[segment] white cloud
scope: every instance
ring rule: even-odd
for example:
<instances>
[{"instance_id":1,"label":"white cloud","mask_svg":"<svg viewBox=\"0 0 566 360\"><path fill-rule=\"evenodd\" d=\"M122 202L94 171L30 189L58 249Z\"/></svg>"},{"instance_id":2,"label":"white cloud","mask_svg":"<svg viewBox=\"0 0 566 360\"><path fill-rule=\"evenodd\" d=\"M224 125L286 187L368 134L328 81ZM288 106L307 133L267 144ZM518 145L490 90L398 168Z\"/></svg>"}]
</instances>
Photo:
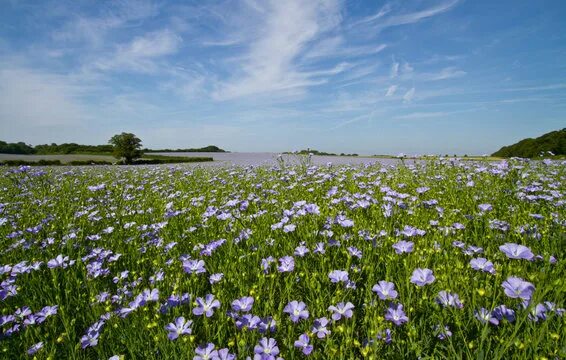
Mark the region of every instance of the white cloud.
<instances>
[{"instance_id":1,"label":"white cloud","mask_svg":"<svg viewBox=\"0 0 566 360\"><path fill-rule=\"evenodd\" d=\"M389 87L385 95L387 97L393 96L396 92L398 87L397 85L393 85Z\"/></svg>"},{"instance_id":2,"label":"white cloud","mask_svg":"<svg viewBox=\"0 0 566 360\"><path fill-rule=\"evenodd\" d=\"M391 78L395 78L398 76L399 72L399 68L400 64L397 62L395 60L391 66L390 76Z\"/></svg>"},{"instance_id":3,"label":"white cloud","mask_svg":"<svg viewBox=\"0 0 566 360\"><path fill-rule=\"evenodd\" d=\"M404 115L397 116L394 118L399 119L406 119L404 120L413 119L432 118L445 116L450 114L451 113L443 112L414 112L416 113L412 113Z\"/></svg>"},{"instance_id":4,"label":"white cloud","mask_svg":"<svg viewBox=\"0 0 566 360\"><path fill-rule=\"evenodd\" d=\"M253 41L238 68L239 75L220 85L214 96L220 100L240 97L254 94L284 91L300 91L305 87L320 84L321 80L313 80L308 72L301 71L297 66L296 60L309 43L330 29L334 28L340 21L338 1L332 0L323 0L304 2L297 0L281 1L273 0L261 7L265 11L263 24L257 29L257 38ZM253 4L259 6L259 2Z\"/></svg>"},{"instance_id":5,"label":"white cloud","mask_svg":"<svg viewBox=\"0 0 566 360\"><path fill-rule=\"evenodd\" d=\"M415 93L415 88L413 87L405 93L403 97L403 101L409 103L414 99Z\"/></svg>"},{"instance_id":6,"label":"white cloud","mask_svg":"<svg viewBox=\"0 0 566 360\"><path fill-rule=\"evenodd\" d=\"M437 73L427 74L423 74L422 76L423 80L427 80L434 81L450 79L454 78L458 78L466 75L467 73L454 67L448 67L440 70L441 71Z\"/></svg>"},{"instance_id":7,"label":"white cloud","mask_svg":"<svg viewBox=\"0 0 566 360\"><path fill-rule=\"evenodd\" d=\"M79 97L86 94L86 88L73 82L67 77L59 75L45 73L20 67L11 67L3 64L0 73L0 123L2 127L2 133L11 133L11 125L20 124L12 128L20 131L40 128L47 126L68 126L83 122L87 117L88 112L83 106Z\"/></svg>"},{"instance_id":8,"label":"white cloud","mask_svg":"<svg viewBox=\"0 0 566 360\"><path fill-rule=\"evenodd\" d=\"M401 71L406 74L414 71L414 69L409 63L405 62L404 63Z\"/></svg>"},{"instance_id":9,"label":"white cloud","mask_svg":"<svg viewBox=\"0 0 566 360\"><path fill-rule=\"evenodd\" d=\"M97 16L84 16L80 14L74 15L66 24L63 28L52 33L52 37L56 40L63 41L82 41L86 40L94 46L104 45L106 36L113 30L134 24L156 15L160 9L150 0L120 0L111 2L106 6L101 5L98 9L101 13Z\"/></svg>"},{"instance_id":10,"label":"white cloud","mask_svg":"<svg viewBox=\"0 0 566 360\"><path fill-rule=\"evenodd\" d=\"M344 44L348 42L341 36L336 36L334 37L326 38L315 43L311 48L306 51L304 58L305 60L318 59L322 58L326 59L337 58L335 57L350 58L376 54L387 48L387 44L350 46L344 46Z\"/></svg>"},{"instance_id":11,"label":"white cloud","mask_svg":"<svg viewBox=\"0 0 566 360\"><path fill-rule=\"evenodd\" d=\"M123 45L119 45L114 53L107 58L103 58L94 62L94 67L101 70L113 70L118 69L127 71L146 72L153 72L157 69L154 59L169 55L177 52L182 41L181 37L167 29L149 33L142 36L138 36L128 43Z\"/></svg>"},{"instance_id":12,"label":"white cloud","mask_svg":"<svg viewBox=\"0 0 566 360\"><path fill-rule=\"evenodd\" d=\"M416 23L424 19L429 18L447 11L454 7L460 0L449 0L451 1L446 1L434 7L419 11L398 15L384 16L392 12L389 7L386 12L383 7L377 14L365 18L357 22L357 24L367 24L372 25L373 28L378 31L389 27L409 24Z\"/></svg>"}]
</instances>

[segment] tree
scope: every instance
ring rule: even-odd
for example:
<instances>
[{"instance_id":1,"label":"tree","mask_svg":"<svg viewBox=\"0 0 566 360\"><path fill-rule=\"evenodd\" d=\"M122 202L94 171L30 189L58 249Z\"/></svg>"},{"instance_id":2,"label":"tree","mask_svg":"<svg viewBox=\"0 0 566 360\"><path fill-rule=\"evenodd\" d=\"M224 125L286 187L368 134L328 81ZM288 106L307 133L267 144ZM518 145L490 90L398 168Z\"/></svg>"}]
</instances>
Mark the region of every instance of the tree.
<instances>
[{"instance_id":1,"label":"tree","mask_svg":"<svg viewBox=\"0 0 566 360\"><path fill-rule=\"evenodd\" d=\"M133 161L133 159L141 157L143 153L141 149L142 147L142 143L140 139L135 135L131 133L127 133L123 132L123 133L115 135L109 140L109 144L113 145L113 154L118 160L123 158L126 164L131 164Z\"/></svg>"}]
</instances>

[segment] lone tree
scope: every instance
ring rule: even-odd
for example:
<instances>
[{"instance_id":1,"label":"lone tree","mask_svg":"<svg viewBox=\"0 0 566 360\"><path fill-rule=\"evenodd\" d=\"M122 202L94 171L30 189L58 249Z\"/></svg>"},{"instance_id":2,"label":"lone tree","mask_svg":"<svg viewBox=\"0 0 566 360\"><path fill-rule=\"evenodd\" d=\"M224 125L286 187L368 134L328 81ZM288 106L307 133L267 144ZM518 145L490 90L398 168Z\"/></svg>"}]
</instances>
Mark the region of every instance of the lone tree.
<instances>
[{"instance_id":1,"label":"lone tree","mask_svg":"<svg viewBox=\"0 0 566 360\"><path fill-rule=\"evenodd\" d=\"M123 133L115 135L109 140L109 144L113 145L113 154L118 160L123 158L126 164L132 164L133 159L141 157L143 153L141 149L142 147L141 141L135 134L122 132Z\"/></svg>"}]
</instances>

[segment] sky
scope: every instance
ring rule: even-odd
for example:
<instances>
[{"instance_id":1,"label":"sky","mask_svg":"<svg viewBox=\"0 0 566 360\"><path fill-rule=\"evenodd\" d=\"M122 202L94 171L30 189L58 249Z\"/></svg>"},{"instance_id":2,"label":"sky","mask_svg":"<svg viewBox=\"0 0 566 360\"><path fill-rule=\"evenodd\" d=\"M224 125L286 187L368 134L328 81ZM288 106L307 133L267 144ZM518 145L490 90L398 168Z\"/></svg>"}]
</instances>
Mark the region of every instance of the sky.
<instances>
[{"instance_id":1,"label":"sky","mask_svg":"<svg viewBox=\"0 0 566 360\"><path fill-rule=\"evenodd\" d=\"M310 148L323 151L368 154L488 154L516 141L566 127L566 0L517 1L513 0L237 0L229 1L105 0L0 0L0 140L33 144L72 142L87 144L105 144L115 133L132 132L142 139L145 148L190 148L214 144L229 151L278 152Z\"/></svg>"}]
</instances>

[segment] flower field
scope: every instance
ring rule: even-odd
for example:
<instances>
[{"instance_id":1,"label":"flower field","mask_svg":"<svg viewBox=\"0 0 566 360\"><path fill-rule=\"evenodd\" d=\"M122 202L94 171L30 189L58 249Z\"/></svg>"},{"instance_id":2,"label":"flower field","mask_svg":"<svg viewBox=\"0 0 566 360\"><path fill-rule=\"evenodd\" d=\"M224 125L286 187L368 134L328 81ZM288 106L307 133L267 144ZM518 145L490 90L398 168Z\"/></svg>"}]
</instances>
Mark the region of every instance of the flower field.
<instances>
[{"instance_id":1,"label":"flower field","mask_svg":"<svg viewBox=\"0 0 566 360\"><path fill-rule=\"evenodd\" d=\"M212 168L169 166L50 168L1 168L0 190L0 359L304 359L566 359L566 181L566 162L531 162L515 160L493 163L450 160L434 160L412 164L357 166L295 166Z\"/></svg>"}]
</instances>

